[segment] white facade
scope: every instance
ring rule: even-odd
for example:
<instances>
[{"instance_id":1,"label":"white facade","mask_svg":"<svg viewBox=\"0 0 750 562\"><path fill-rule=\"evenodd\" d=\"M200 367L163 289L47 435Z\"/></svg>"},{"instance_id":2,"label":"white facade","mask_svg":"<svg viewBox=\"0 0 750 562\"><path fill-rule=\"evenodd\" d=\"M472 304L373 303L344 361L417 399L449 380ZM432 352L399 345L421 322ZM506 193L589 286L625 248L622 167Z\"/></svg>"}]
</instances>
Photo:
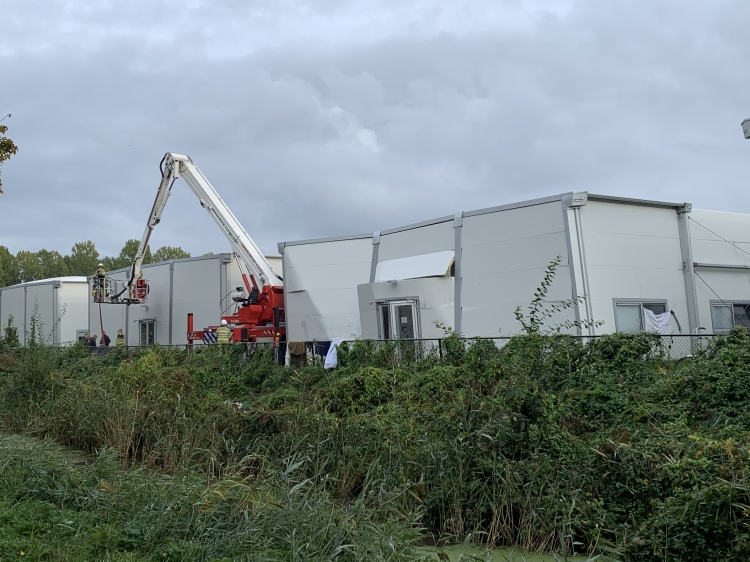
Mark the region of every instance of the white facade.
<instances>
[{"instance_id":1,"label":"white facade","mask_svg":"<svg viewBox=\"0 0 750 562\"><path fill-rule=\"evenodd\" d=\"M708 332L724 331L730 324L750 327L750 317L747 312L750 308L750 215L745 214L695 210L690 215L689 225L696 280L697 301L700 324Z\"/></svg>"},{"instance_id":2,"label":"white facade","mask_svg":"<svg viewBox=\"0 0 750 562\"><path fill-rule=\"evenodd\" d=\"M750 215L691 210L690 204L635 200L578 192L469 212L368 235L279 243L286 286L287 338L292 341L336 338L441 337L444 325L466 336L508 336L520 331L514 312L518 306L525 312L543 278L547 265L559 255L561 260L547 297L550 304L579 296L583 301L555 315L547 325L577 320L584 324L572 332L591 335L648 329L656 318L664 334L717 333L736 325L750 326Z\"/></svg>"},{"instance_id":3,"label":"white facade","mask_svg":"<svg viewBox=\"0 0 750 562\"><path fill-rule=\"evenodd\" d=\"M25 345L30 342L33 327L37 341L48 344L73 344L88 330L88 313L89 287L85 277L61 277L29 282L0 289L0 329L5 330L9 325L15 329L20 343Z\"/></svg>"},{"instance_id":4,"label":"white facade","mask_svg":"<svg viewBox=\"0 0 750 562\"><path fill-rule=\"evenodd\" d=\"M287 329L287 338L291 341L310 341L314 339L348 339L360 337L362 333L360 319L357 286L369 281L371 268L372 234L347 238L326 240L319 243L314 241L297 246L293 245L286 247L283 256L283 274L285 294L285 309ZM294 325L290 326L288 313L294 311ZM290 328L295 339L289 338Z\"/></svg>"},{"instance_id":5,"label":"white facade","mask_svg":"<svg viewBox=\"0 0 750 562\"><path fill-rule=\"evenodd\" d=\"M142 266L143 276L150 288L147 304L129 306L121 305L89 303L88 312L88 323L91 333L101 337L102 328L114 343L118 328L123 330L128 346L157 344L166 345L187 345L187 313L193 313L195 329L200 330L207 326L218 324L222 314L228 314L234 305L230 295L235 288L243 286L242 275L238 266L231 254L214 254L199 257L171 260ZM130 272L129 268L108 272L108 277L125 282Z\"/></svg>"}]
</instances>

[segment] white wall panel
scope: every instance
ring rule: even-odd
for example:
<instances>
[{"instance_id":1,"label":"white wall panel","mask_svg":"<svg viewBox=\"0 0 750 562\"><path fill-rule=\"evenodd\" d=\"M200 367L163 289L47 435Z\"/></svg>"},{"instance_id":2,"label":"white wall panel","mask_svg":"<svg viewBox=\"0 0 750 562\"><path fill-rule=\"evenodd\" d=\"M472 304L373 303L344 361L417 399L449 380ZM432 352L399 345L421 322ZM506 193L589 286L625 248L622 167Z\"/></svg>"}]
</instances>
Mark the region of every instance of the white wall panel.
<instances>
[{"instance_id":1,"label":"white wall panel","mask_svg":"<svg viewBox=\"0 0 750 562\"><path fill-rule=\"evenodd\" d=\"M88 330L89 286L87 282L68 282L64 281L59 285L57 302L59 310L60 321L59 334L59 344L66 345L76 343L78 330Z\"/></svg>"},{"instance_id":2,"label":"white wall panel","mask_svg":"<svg viewBox=\"0 0 750 562\"><path fill-rule=\"evenodd\" d=\"M701 239L710 240L718 239L717 235L725 239L735 242L750 243L750 214L745 214L724 212L694 209L689 215L691 219L690 223L691 237L694 242Z\"/></svg>"},{"instance_id":3,"label":"white wall panel","mask_svg":"<svg viewBox=\"0 0 750 562\"><path fill-rule=\"evenodd\" d=\"M235 271L235 276L239 274L236 263L231 262L223 266L219 265L223 258L218 256L213 259L209 259L174 262L174 278L172 318L172 345L183 345L187 343L187 313L193 313L194 329L201 330L210 325L219 325L222 308L231 310L231 300L228 296L226 286L223 291L220 286L221 272L221 267L227 267L228 272ZM243 285L240 277L235 283L239 282L239 286ZM232 274L227 282L230 287ZM234 268L229 267L234 263Z\"/></svg>"},{"instance_id":4,"label":"white wall panel","mask_svg":"<svg viewBox=\"0 0 750 562\"><path fill-rule=\"evenodd\" d=\"M533 298L534 292L544 278L546 266L559 255L562 260L547 297L551 302L573 297L568 264L568 255L561 201L554 202L493 212L464 218L462 233L461 290L462 323L461 330L465 336L500 336L518 332L521 328L513 314L517 306L526 307ZM559 313L551 322L562 322L568 313Z\"/></svg>"},{"instance_id":5,"label":"white wall panel","mask_svg":"<svg viewBox=\"0 0 750 562\"><path fill-rule=\"evenodd\" d=\"M380 242L378 260L383 261L455 249L455 234L452 220L445 222L411 229L388 234L381 235Z\"/></svg>"},{"instance_id":6,"label":"white wall panel","mask_svg":"<svg viewBox=\"0 0 750 562\"><path fill-rule=\"evenodd\" d=\"M462 278L462 307L470 306L497 305L504 303L528 303L534 298L533 294L540 284L545 274L545 269L541 268L521 271L505 272L467 277ZM566 267L558 269L556 277L551 285L547 296L548 300L562 300L571 298L570 276Z\"/></svg>"},{"instance_id":7,"label":"white wall panel","mask_svg":"<svg viewBox=\"0 0 750 562\"><path fill-rule=\"evenodd\" d=\"M465 327L463 331L465 335L470 336L478 335L484 337L505 337L517 334L522 331L522 327L515 317L515 309L520 306L525 315L530 301L512 303L504 303L497 305L475 306L462 306L462 321ZM570 320L575 320L575 312L571 308L555 314L546 325L550 327Z\"/></svg>"},{"instance_id":8,"label":"white wall panel","mask_svg":"<svg viewBox=\"0 0 750 562\"><path fill-rule=\"evenodd\" d=\"M559 255L563 258L562 266L567 266L567 246L564 233L559 232L514 239L490 242L471 246L463 245L462 256L462 277L508 272L519 271L544 267Z\"/></svg>"},{"instance_id":9,"label":"white wall panel","mask_svg":"<svg viewBox=\"0 0 750 562\"><path fill-rule=\"evenodd\" d=\"M331 308L336 307L341 308L341 300L346 304L353 300L357 302L356 289L336 290L336 294L316 292L299 291L285 295L287 311L287 332L289 341L329 341L333 339L350 339L360 337L361 331L359 311L351 312L350 307L346 307L346 312L331 312Z\"/></svg>"},{"instance_id":10,"label":"white wall panel","mask_svg":"<svg viewBox=\"0 0 750 562\"><path fill-rule=\"evenodd\" d=\"M477 215L468 216L464 218L462 240L464 247L485 244L489 242L522 238L544 234L564 231L564 226L561 202L555 201L547 203Z\"/></svg>"},{"instance_id":11,"label":"white wall panel","mask_svg":"<svg viewBox=\"0 0 750 562\"><path fill-rule=\"evenodd\" d=\"M689 224L694 263L734 266L750 266L750 215L745 214L700 210L693 210ZM696 267L696 283L699 311L699 325L706 328L707 333L714 332L711 313L711 301L740 302L750 302L750 271Z\"/></svg>"},{"instance_id":12,"label":"white wall panel","mask_svg":"<svg viewBox=\"0 0 750 562\"><path fill-rule=\"evenodd\" d=\"M670 238L651 236L647 234L617 234L592 232L584 218L584 224L586 259L589 266L621 267L625 265L647 270L660 269L682 269L679 237ZM676 212L672 212L675 229L677 224Z\"/></svg>"},{"instance_id":13,"label":"white wall panel","mask_svg":"<svg viewBox=\"0 0 750 562\"><path fill-rule=\"evenodd\" d=\"M684 331L688 326L684 280L678 226L678 218L675 209L590 201L588 205L580 209L589 284L589 297L594 321L603 321L604 325L596 329L596 333L610 333L616 330L614 314L614 299L665 300L677 315ZM674 333L680 333L673 319L672 327Z\"/></svg>"},{"instance_id":14,"label":"white wall panel","mask_svg":"<svg viewBox=\"0 0 750 562\"><path fill-rule=\"evenodd\" d=\"M0 327L3 331L10 325L15 328L19 341L23 344L25 335L25 292L23 286L13 286L15 287L5 288L1 291L2 302L0 304L0 312L2 316Z\"/></svg>"},{"instance_id":15,"label":"white wall panel","mask_svg":"<svg viewBox=\"0 0 750 562\"><path fill-rule=\"evenodd\" d=\"M372 239L368 237L359 239L343 240L291 245L285 247L283 256L284 268L319 265L323 263L328 264L345 264L370 263L372 255Z\"/></svg>"},{"instance_id":16,"label":"white wall panel","mask_svg":"<svg viewBox=\"0 0 750 562\"><path fill-rule=\"evenodd\" d=\"M705 263L726 265L745 266L750 266L750 243L736 242L732 244L717 239L713 240L697 239L692 239L693 258L696 263Z\"/></svg>"},{"instance_id":17,"label":"white wall panel","mask_svg":"<svg viewBox=\"0 0 750 562\"><path fill-rule=\"evenodd\" d=\"M20 343L29 342L32 316L37 320L36 333L37 340L49 344L67 344L75 341L77 329L87 330L88 324L88 284L84 278L75 278L71 277L36 281L21 285L0 289L0 330L6 328L9 316L13 315L13 325L17 330ZM75 328L69 327L75 324Z\"/></svg>"},{"instance_id":18,"label":"white wall panel","mask_svg":"<svg viewBox=\"0 0 750 562\"><path fill-rule=\"evenodd\" d=\"M632 235L639 234L655 237L673 238L678 236L676 224L676 212L674 208L652 207L589 200L588 204L581 208L584 218L584 227L587 232L607 233Z\"/></svg>"},{"instance_id":19,"label":"white wall panel","mask_svg":"<svg viewBox=\"0 0 750 562\"><path fill-rule=\"evenodd\" d=\"M369 282L372 254L372 243L371 238L313 243L286 246L283 257L285 282L285 297L287 336L289 341L319 340L358 337L361 333L356 285Z\"/></svg>"},{"instance_id":20,"label":"white wall panel","mask_svg":"<svg viewBox=\"0 0 750 562\"><path fill-rule=\"evenodd\" d=\"M51 345L54 341L53 333L55 328L55 324L56 316L53 304L53 294L54 288L52 283L46 283L44 284L31 284L26 286L26 330L27 336L26 343L30 342L32 326L32 318L35 318L36 324L35 328L37 341Z\"/></svg>"}]
</instances>

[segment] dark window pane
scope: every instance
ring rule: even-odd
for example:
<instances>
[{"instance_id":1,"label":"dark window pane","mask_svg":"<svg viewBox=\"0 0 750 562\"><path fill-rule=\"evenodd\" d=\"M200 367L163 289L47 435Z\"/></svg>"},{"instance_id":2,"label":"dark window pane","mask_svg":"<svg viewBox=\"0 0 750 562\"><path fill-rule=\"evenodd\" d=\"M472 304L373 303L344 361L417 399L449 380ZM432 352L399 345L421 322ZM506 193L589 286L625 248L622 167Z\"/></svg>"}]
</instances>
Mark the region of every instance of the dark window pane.
<instances>
[{"instance_id":1,"label":"dark window pane","mask_svg":"<svg viewBox=\"0 0 750 562\"><path fill-rule=\"evenodd\" d=\"M750 329L750 304L733 304L734 318L734 326L741 326L747 329Z\"/></svg>"},{"instance_id":2,"label":"dark window pane","mask_svg":"<svg viewBox=\"0 0 750 562\"><path fill-rule=\"evenodd\" d=\"M647 309L654 313L658 315L663 314L667 312L665 304L661 303L644 303L643 308Z\"/></svg>"},{"instance_id":3,"label":"dark window pane","mask_svg":"<svg viewBox=\"0 0 750 562\"><path fill-rule=\"evenodd\" d=\"M400 305L396 307L396 320L398 328L398 337L402 339L415 339L414 329L413 306L409 304L407 305Z\"/></svg>"}]
</instances>

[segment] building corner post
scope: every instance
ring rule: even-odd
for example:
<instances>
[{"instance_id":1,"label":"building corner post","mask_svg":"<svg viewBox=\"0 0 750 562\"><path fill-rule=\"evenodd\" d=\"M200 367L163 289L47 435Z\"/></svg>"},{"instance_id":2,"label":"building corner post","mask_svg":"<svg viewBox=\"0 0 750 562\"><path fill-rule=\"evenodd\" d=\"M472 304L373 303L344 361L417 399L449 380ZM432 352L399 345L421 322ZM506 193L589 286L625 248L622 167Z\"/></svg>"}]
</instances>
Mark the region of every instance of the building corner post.
<instances>
[{"instance_id":1,"label":"building corner post","mask_svg":"<svg viewBox=\"0 0 750 562\"><path fill-rule=\"evenodd\" d=\"M378 263L379 255L380 235L380 231L374 231L372 238L372 248L371 265L369 281L370 283L374 283L376 278L376 272Z\"/></svg>"},{"instance_id":2,"label":"building corner post","mask_svg":"<svg viewBox=\"0 0 750 562\"><path fill-rule=\"evenodd\" d=\"M574 309L576 318L578 335L583 335L582 323L584 318L588 326L587 331L589 336L595 335L595 327L593 323L593 314L589 288L582 224L580 217L580 209L588 204L588 192L572 192L564 194L561 199L567 249L568 253L568 261L571 283L572 298L576 300ZM582 295L584 302L580 303L577 299ZM581 303L583 306L583 315L581 311Z\"/></svg>"},{"instance_id":3,"label":"building corner post","mask_svg":"<svg viewBox=\"0 0 750 562\"><path fill-rule=\"evenodd\" d=\"M454 230L454 301L454 332L460 336L462 332L462 311L461 302L462 280L462 238L463 212L455 214L453 222Z\"/></svg>"},{"instance_id":4,"label":"building corner post","mask_svg":"<svg viewBox=\"0 0 750 562\"><path fill-rule=\"evenodd\" d=\"M683 206L677 209L678 227L685 291L686 303L689 329L691 334L695 333L700 326L695 275L688 215L692 210L692 205L686 202Z\"/></svg>"}]
</instances>

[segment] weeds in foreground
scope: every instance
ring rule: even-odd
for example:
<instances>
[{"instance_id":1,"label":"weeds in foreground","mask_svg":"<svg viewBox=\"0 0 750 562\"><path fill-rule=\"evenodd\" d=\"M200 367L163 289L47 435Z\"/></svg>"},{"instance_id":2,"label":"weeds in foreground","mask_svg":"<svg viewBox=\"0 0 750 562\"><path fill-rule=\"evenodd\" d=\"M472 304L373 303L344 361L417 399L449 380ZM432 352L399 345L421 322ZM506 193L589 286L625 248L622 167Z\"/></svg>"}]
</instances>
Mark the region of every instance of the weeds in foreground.
<instances>
[{"instance_id":1,"label":"weeds in foreground","mask_svg":"<svg viewBox=\"0 0 750 562\"><path fill-rule=\"evenodd\" d=\"M376 559L367 556L412 556L407 548L420 536L444 545L470 538L486 546L518 546L528 551L553 550L560 559L580 554L616 559L733 561L750 559L750 338L736 331L677 367L653 336L605 336L585 346L573 337L532 335L513 338L502 350L486 339L466 344L452 335L443 341L444 356L407 357L399 347L374 349L363 341L340 348L340 367L328 374L315 364L297 370L277 367L264 352L245 358L240 350L219 353L210 347L197 354L156 348L92 358L84 348L18 347L14 342L0 342L0 422L6 430L53 440L108 460L107 478L133 494L141 499L179 489L189 503L130 503L121 495L106 513L160 513L165 522L133 535L130 552L154 552L175 533L171 521L193 530L178 536L183 558L233 557L238 520L262 514L263 524L281 516L291 535L279 532L266 548L287 560L293 560L305 524L287 522L303 512L307 521L323 521L337 539L305 539L305 544L328 545L298 554L313 559L342 546L335 559ZM98 504L97 480L72 494L81 513ZM354 528L340 527L356 504L366 511ZM28 499L71 510L55 496ZM129 516L112 520L121 542ZM281 493L295 488L300 505ZM12 492L5 506L21 506Z\"/></svg>"}]
</instances>

